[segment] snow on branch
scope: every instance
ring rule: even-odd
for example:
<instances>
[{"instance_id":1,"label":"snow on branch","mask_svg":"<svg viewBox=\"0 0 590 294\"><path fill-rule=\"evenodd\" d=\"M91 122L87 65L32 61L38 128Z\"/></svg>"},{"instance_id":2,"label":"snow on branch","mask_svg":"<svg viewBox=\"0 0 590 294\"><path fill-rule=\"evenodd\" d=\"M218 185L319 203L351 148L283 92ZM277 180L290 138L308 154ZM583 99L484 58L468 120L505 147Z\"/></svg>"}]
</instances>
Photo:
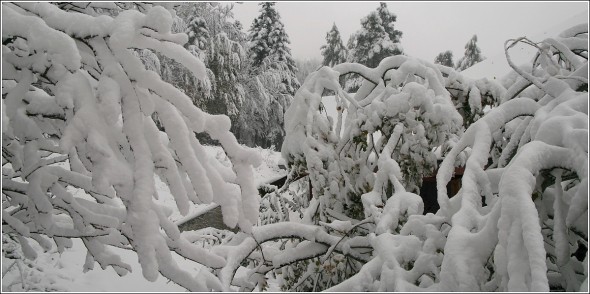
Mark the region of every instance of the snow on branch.
<instances>
[{"instance_id":1,"label":"snow on branch","mask_svg":"<svg viewBox=\"0 0 590 294\"><path fill-rule=\"evenodd\" d=\"M37 236L46 236L62 249L67 238L82 238L88 251L85 269L91 269L96 261L104 268L110 266L121 276L132 270L109 247L131 247L138 255L144 277L152 282L161 274L191 291L224 290L216 276L203 272L199 275L178 267L171 254L171 250L205 267L220 268L226 264L224 259L184 239L163 209L153 201L156 194L154 179L156 171L170 188L181 213L186 215L190 203L215 202L221 205L226 224L249 232L257 221L259 197L252 176L252 166L257 166L261 160L255 152L240 145L229 131L230 123L228 117L207 114L193 105L191 99L144 66L138 55L131 53L138 48L158 52L183 64L199 79L206 79L204 64L181 46L188 40L186 34L171 34L172 18L168 9L159 6L141 5L141 9L120 11L116 16L98 15L94 9L121 9L116 7L68 7L45 3L3 3L2 27L3 51L3 106L3 208L14 213L3 213L4 234L17 234L24 249L31 240L48 244ZM205 132L220 142L233 164L229 172L210 162L194 133ZM165 132L158 131L152 118L154 112L164 121ZM82 188L87 194L72 194L68 187Z\"/></svg>"}]
</instances>

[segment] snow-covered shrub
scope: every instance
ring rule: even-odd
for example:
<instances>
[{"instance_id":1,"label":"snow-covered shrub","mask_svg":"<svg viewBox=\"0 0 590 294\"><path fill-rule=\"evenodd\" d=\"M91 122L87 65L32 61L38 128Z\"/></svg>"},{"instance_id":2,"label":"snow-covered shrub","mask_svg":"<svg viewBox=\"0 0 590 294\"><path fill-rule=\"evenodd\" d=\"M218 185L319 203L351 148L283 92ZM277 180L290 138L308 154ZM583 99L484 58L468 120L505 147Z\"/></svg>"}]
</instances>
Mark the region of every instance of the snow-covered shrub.
<instances>
[{"instance_id":1,"label":"snow-covered shrub","mask_svg":"<svg viewBox=\"0 0 590 294\"><path fill-rule=\"evenodd\" d=\"M436 166L436 157L433 151L437 146L454 144L462 132L462 119L452 104L449 92L445 89L443 76L434 65L404 56L394 56L383 60L377 68L370 69L358 64L340 64L331 69L324 67L311 75L296 96L285 117L287 135L282 152L292 171L292 179L302 174L309 174L311 193L315 200L308 209L310 224L329 223L336 220L357 223L363 220L371 220L383 210L383 205L391 195L407 193L419 198L419 196L405 191L418 192L423 176L430 174ZM334 131L332 120L322 113L321 98L325 90L334 91L341 111L348 111L345 122L340 113ZM338 76L355 72L365 77L365 83L352 98L340 88ZM349 269L346 274L338 273L336 280L331 282L331 278L300 289L307 290L316 290L341 281L355 270ZM308 266L310 272L316 263L335 262L334 259L313 260ZM364 230L355 231L353 235L364 234L375 229L373 225L367 224ZM353 264L350 268L361 268L357 261L348 260L344 264ZM411 211L417 212L422 204L413 203ZM317 271L326 277L329 271ZM288 286L297 287L301 280ZM328 231L339 231L329 227Z\"/></svg>"},{"instance_id":2,"label":"snow-covered shrub","mask_svg":"<svg viewBox=\"0 0 590 294\"><path fill-rule=\"evenodd\" d=\"M96 9L118 8L113 3L74 5L75 13L49 3L2 2L2 166L2 233L17 236L25 258L35 258L28 242L37 242L44 249L56 246L60 252L73 244L71 238L81 238L88 251L84 269L91 269L97 261L102 268L111 267L121 276L132 269L108 248L113 247L129 248L136 252L145 278L153 282L160 274L191 291L227 290L230 285L222 285L219 279L206 270L196 273L178 267L172 256L173 252L208 268L221 268L227 263L224 258L189 242L167 216L167 212L153 201L158 197L154 184L154 173L167 183L181 213L187 214L190 203L220 203L226 225L250 232L258 219L259 197L252 178L252 166L258 165L260 159L256 152L242 147L230 132L230 120L224 115L209 115L193 105L190 98L166 82L155 72L146 68L134 50L150 50L171 58L188 68L198 79L206 79L205 65L181 46L188 40L186 34L171 34L172 12L161 6L138 4L135 10L124 10L113 16L97 14ZM195 137L195 133L206 133L222 145L232 164L229 168L208 157L203 147ZM159 132L152 118L153 112L158 115L165 132ZM73 194L71 188L82 188L87 194ZM70 168L58 167L57 162L66 162Z\"/></svg>"},{"instance_id":3,"label":"snow-covered shrub","mask_svg":"<svg viewBox=\"0 0 590 294\"><path fill-rule=\"evenodd\" d=\"M282 152L292 170L298 173L309 173L312 187L312 195L320 200L319 220L326 221L326 209L336 209L355 219L362 219L364 213L361 196L372 191L389 195L393 192L387 179L391 176L397 178L404 187L413 192L418 192L422 177L430 173L436 165L435 147L453 143L460 134L462 122L461 117L454 108L440 72L432 65L404 56L396 56L385 59L375 70L356 64L343 64L335 66L333 70L325 67L315 73L307 87L299 92L285 117L287 137ZM322 113L321 100L324 89L335 91L340 111L347 111L346 121L339 113L336 129L332 129L332 119ZM339 74L344 74L356 71L367 79L353 98L344 92L337 83ZM383 171L384 178L378 178Z\"/></svg>"}]
</instances>

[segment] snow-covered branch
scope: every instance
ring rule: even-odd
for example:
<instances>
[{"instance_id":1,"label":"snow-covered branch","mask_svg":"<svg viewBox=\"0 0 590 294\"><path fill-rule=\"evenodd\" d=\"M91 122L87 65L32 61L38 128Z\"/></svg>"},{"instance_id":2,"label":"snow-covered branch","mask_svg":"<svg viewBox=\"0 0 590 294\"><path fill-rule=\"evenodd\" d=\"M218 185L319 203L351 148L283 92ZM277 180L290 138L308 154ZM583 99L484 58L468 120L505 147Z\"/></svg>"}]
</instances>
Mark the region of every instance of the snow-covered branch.
<instances>
[{"instance_id":1,"label":"snow-covered branch","mask_svg":"<svg viewBox=\"0 0 590 294\"><path fill-rule=\"evenodd\" d=\"M252 178L252 167L260 163L259 155L238 144L231 132L229 118L219 115L210 115L195 107L189 97L160 79L158 75L144 66L138 55L131 53L139 47L163 54L184 65L199 79L206 79L204 64L181 46L188 40L186 34L171 34L172 17L165 7L140 4L141 9L120 11L116 16L98 15L92 6L60 6L49 3L3 3L3 97L3 162L10 163L2 169L12 178L3 179L3 209L15 212L3 214L4 233L14 233L32 238L46 246L45 235L61 249L66 238L82 238L88 251L85 269L91 269L96 260L103 268L110 266L121 276L132 270L109 247L130 247L137 253L144 277L153 281L161 274L182 286L193 291L221 290L219 280L210 274L202 273L195 278L195 274L179 267L172 258L171 250L205 267L222 268L226 260L183 239L162 208L154 203L155 190L154 177L157 169L173 193L180 212L186 215L190 203L215 202L221 204L226 224L248 232L257 221L259 196ZM203 132L219 141L233 164L229 171L211 163L194 134ZM158 131L152 117L155 112L164 121L165 132ZM22 246L28 248L29 238L19 237ZM72 194L68 187L82 189L85 193Z\"/></svg>"}]
</instances>

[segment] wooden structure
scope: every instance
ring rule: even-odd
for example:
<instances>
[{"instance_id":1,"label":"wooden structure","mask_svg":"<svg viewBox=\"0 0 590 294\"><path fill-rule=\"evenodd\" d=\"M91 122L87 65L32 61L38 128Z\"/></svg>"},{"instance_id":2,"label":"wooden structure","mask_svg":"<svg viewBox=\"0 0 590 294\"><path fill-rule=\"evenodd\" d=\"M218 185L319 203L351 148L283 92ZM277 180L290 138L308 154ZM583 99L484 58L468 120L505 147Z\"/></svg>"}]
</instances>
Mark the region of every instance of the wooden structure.
<instances>
[{"instance_id":1,"label":"wooden structure","mask_svg":"<svg viewBox=\"0 0 590 294\"><path fill-rule=\"evenodd\" d=\"M423 182L422 186L420 190L420 196L422 197L424 204L424 214L429 213L436 213L440 207L439 207L437 199L437 187L436 176L438 171L438 167L431 176L423 177ZM461 181L464 171L464 167L456 167L454 171L454 175L446 186L449 197L454 196L460 190L461 186Z\"/></svg>"}]
</instances>

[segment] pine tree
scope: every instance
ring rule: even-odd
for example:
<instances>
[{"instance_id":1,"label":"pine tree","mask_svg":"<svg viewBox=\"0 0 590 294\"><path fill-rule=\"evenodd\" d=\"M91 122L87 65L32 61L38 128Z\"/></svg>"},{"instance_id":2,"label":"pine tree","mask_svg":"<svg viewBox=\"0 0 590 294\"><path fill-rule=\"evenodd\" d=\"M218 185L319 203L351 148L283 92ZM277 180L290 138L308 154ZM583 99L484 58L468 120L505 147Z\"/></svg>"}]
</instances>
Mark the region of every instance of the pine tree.
<instances>
[{"instance_id":1,"label":"pine tree","mask_svg":"<svg viewBox=\"0 0 590 294\"><path fill-rule=\"evenodd\" d=\"M436 64L440 64L451 68L454 66L453 59L453 55L451 51L449 50L447 50L447 51L439 53L435 59L434 63Z\"/></svg>"},{"instance_id":2,"label":"pine tree","mask_svg":"<svg viewBox=\"0 0 590 294\"><path fill-rule=\"evenodd\" d=\"M462 71L485 59L486 58L481 55L481 51L477 45L477 35L474 35L471 39L465 46L465 55L458 62L456 66L456 70Z\"/></svg>"},{"instance_id":3,"label":"pine tree","mask_svg":"<svg viewBox=\"0 0 590 294\"><path fill-rule=\"evenodd\" d=\"M390 56L404 54L400 45L401 31L395 30L394 23L396 20L396 15L388 11L385 3L381 2L379 8L361 20L361 26L363 27L352 36L348 43L349 54L348 57L348 62L359 63L372 68L376 67L382 59ZM346 89L349 91L356 91L360 86L358 76L349 77L346 83Z\"/></svg>"},{"instance_id":4,"label":"pine tree","mask_svg":"<svg viewBox=\"0 0 590 294\"><path fill-rule=\"evenodd\" d=\"M290 43L288 36L284 29L284 26L280 19L280 16L274 7L275 2L262 2L261 7L260 14L253 22L248 39L250 42L250 58L253 62L253 68L261 69L265 67L271 67L275 69L281 69L286 68L289 73L288 77L282 80L284 87L283 92L293 96L295 92L300 86L295 74L297 68L288 46ZM260 71L254 73L256 74L260 72Z\"/></svg>"},{"instance_id":5,"label":"pine tree","mask_svg":"<svg viewBox=\"0 0 590 294\"><path fill-rule=\"evenodd\" d=\"M385 3L381 3L377 11L372 12L366 17L361 20L362 28L355 35L355 42L352 44L353 48L352 62L360 63L369 67L376 67L382 59L394 55L398 55L403 53L399 44L402 32L394 29L394 23L397 17L388 11Z\"/></svg>"},{"instance_id":6,"label":"pine tree","mask_svg":"<svg viewBox=\"0 0 590 294\"><path fill-rule=\"evenodd\" d=\"M382 22L382 26L383 26L391 41L395 43L399 43L402 36L402 32L395 29L394 24L396 20L396 15L391 13L387 8L386 3L380 1L380 5L377 11ZM401 50L400 52L395 55L401 54Z\"/></svg>"},{"instance_id":7,"label":"pine tree","mask_svg":"<svg viewBox=\"0 0 590 294\"><path fill-rule=\"evenodd\" d=\"M244 66L243 75L246 97L243 102L243 106L240 110L239 125L236 131L238 139L248 145L256 145L266 148L280 148L285 134L283 118L284 114L300 84L296 77L297 67L288 47L289 39L280 20L280 16L274 7L274 2L261 3L260 15L253 21L248 38L249 43L248 50L249 59Z\"/></svg>"},{"instance_id":8,"label":"pine tree","mask_svg":"<svg viewBox=\"0 0 590 294\"><path fill-rule=\"evenodd\" d=\"M323 61L322 64L331 67L337 64L342 63L346 61L347 54L347 50L344 45L337 27L334 22L332 29L326 34L326 45L321 46L321 53L323 57Z\"/></svg>"},{"instance_id":9,"label":"pine tree","mask_svg":"<svg viewBox=\"0 0 590 294\"><path fill-rule=\"evenodd\" d=\"M184 46L188 49L192 46L196 46L196 48L200 50L204 50L209 38L210 40L210 35L204 18L198 15L194 15L189 22L187 27L186 32L189 38L188 42Z\"/></svg>"},{"instance_id":10,"label":"pine tree","mask_svg":"<svg viewBox=\"0 0 590 294\"><path fill-rule=\"evenodd\" d=\"M253 66L260 66L265 58L271 54L271 49L278 40L271 40L270 35L274 34L282 37L284 35L279 33L283 30L283 26L279 19L278 13L274 8L275 3L271 2L259 3L262 8L260 11L262 13L253 21L252 26L249 31L250 31L249 39L252 43L250 49L250 57L253 61Z\"/></svg>"}]
</instances>

